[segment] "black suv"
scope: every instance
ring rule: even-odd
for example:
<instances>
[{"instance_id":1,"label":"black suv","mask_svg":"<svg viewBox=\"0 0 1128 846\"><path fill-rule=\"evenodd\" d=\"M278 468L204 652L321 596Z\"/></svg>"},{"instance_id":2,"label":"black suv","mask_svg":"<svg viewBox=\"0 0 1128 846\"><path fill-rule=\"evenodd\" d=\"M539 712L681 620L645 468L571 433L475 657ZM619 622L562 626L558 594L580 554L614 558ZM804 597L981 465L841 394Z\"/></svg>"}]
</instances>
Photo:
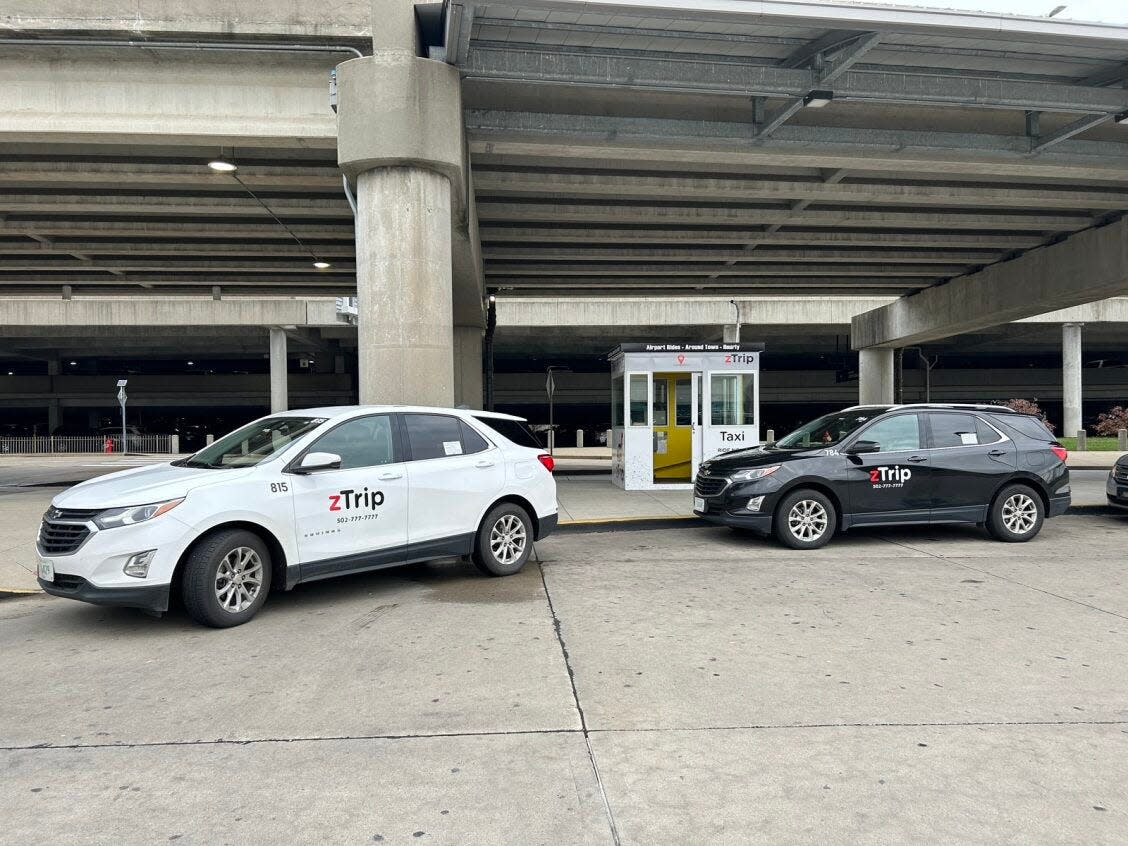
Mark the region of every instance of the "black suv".
<instances>
[{"instance_id":1,"label":"black suv","mask_svg":"<svg viewBox=\"0 0 1128 846\"><path fill-rule=\"evenodd\" d=\"M791 548L808 549L824 546L836 531L859 526L922 523L984 523L995 538L1010 542L1024 542L1037 535L1045 518L1063 514L1071 504L1066 451L1037 417L1019 414L1001 406L948 404L854 407L813 420L777 442L759 448L726 453L702 464L695 482L694 512L706 520L767 535L771 533Z\"/></svg>"},{"instance_id":2,"label":"black suv","mask_svg":"<svg viewBox=\"0 0 1128 846\"><path fill-rule=\"evenodd\" d=\"M1109 504L1116 508L1128 510L1128 455L1120 457L1110 472L1107 482L1106 491Z\"/></svg>"}]
</instances>

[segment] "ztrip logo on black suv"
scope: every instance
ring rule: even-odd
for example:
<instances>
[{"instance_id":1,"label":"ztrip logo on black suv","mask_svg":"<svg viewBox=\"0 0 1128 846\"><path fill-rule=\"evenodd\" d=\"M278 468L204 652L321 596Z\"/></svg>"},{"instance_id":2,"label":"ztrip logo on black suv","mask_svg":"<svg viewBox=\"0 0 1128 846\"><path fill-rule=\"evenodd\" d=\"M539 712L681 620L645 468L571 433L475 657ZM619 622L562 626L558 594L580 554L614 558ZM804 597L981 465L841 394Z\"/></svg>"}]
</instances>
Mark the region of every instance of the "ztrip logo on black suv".
<instances>
[{"instance_id":1,"label":"ztrip logo on black suv","mask_svg":"<svg viewBox=\"0 0 1128 846\"><path fill-rule=\"evenodd\" d=\"M912 478L912 472L910 468L895 466L890 467L883 466L870 469L869 474L870 481L875 489L887 488L901 488Z\"/></svg>"}]
</instances>

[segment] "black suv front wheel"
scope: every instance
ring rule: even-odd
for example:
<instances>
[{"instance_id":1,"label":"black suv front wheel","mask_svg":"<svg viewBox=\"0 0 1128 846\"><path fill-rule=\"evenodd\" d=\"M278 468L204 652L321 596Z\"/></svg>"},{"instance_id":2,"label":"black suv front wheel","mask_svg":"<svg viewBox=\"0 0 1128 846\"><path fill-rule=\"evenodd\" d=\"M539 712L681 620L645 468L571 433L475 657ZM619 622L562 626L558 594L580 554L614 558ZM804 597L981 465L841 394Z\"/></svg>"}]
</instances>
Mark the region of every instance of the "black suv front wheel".
<instances>
[{"instance_id":1,"label":"black suv front wheel","mask_svg":"<svg viewBox=\"0 0 1128 846\"><path fill-rule=\"evenodd\" d=\"M801 489L792 492L783 498L777 507L773 521L773 530L777 539L786 546L796 549L815 549L824 546L833 536L837 527L838 516L833 503L822 493L809 489Z\"/></svg>"},{"instance_id":2,"label":"black suv front wheel","mask_svg":"<svg viewBox=\"0 0 1128 846\"><path fill-rule=\"evenodd\" d=\"M987 527L991 535L1001 541L1014 543L1029 541L1038 534L1044 521L1044 506L1038 493L1026 485L1012 484L1003 488L996 497L990 508L987 523Z\"/></svg>"}]
</instances>

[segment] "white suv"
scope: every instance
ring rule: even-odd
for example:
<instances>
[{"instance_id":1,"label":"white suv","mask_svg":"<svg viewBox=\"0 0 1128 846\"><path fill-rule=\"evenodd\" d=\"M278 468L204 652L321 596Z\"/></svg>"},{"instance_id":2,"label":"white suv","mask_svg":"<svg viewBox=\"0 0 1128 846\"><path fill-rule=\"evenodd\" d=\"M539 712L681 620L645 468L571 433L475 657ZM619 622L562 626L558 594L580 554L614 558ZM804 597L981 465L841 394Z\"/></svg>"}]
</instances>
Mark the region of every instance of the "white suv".
<instances>
[{"instance_id":1,"label":"white suv","mask_svg":"<svg viewBox=\"0 0 1128 846\"><path fill-rule=\"evenodd\" d=\"M271 415L235 431L187 459L120 472L81 483L57 496L44 516L37 541L39 585L50 594L100 604L142 608L159 614L168 609L170 588L179 583L185 607L195 620L218 628L246 623L262 606L271 588L287 590L302 582L441 557L469 555L484 573L500 576L519 572L529 557L533 544L557 527L557 507L553 463L520 418L478 411L412 407L379 406L322 408Z\"/></svg>"}]
</instances>

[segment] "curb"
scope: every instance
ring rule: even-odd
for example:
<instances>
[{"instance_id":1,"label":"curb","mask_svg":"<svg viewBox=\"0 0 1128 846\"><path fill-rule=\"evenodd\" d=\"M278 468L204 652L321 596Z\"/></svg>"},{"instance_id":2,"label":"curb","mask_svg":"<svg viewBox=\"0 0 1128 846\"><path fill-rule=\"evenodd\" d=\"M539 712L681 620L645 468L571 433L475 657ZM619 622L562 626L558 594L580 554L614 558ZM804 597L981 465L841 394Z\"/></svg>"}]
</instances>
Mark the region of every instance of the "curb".
<instances>
[{"instance_id":1,"label":"curb","mask_svg":"<svg viewBox=\"0 0 1128 846\"><path fill-rule=\"evenodd\" d=\"M0 600L18 598L24 598L41 594L46 595L43 591L36 589L4 588L0 586Z\"/></svg>"},{"instance_id":2,"label":"curb","mask_svg":"<svg viewBox=\"0 0 1128 846\"><path fill-rule=\"evenodd\" d=\"M686 527L704 527L711 524L693 515L681 516L671 516L637 517L628 517L572 521L558 524L554 534L570 533L577 534L616 531L633 531L656 530Z\"/></svg>"}]
</instances>

